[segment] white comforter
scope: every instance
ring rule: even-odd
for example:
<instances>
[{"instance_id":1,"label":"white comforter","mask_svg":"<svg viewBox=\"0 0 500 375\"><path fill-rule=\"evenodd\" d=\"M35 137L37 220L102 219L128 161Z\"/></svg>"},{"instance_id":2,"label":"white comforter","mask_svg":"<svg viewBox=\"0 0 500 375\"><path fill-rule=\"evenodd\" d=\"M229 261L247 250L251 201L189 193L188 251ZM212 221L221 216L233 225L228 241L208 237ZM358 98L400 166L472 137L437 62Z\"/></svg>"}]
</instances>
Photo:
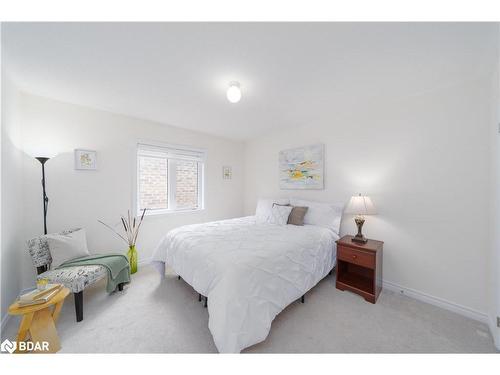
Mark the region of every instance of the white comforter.
<instances>
[{"instance_id":1,"label":"white comforter","mask_svg":"<svg viewBox=\"0 0 500 375\"><path fill-rule=\"evenodd\" d=\"M310 225L306 226L258 224L253 216L228 220L184 226L170 231L163 239L153 255L153 260L164 275L166 263L199 293L208 297L209 327L219 352L239 352L243 349L266 339L274 317L289 304L302 296L327 274L335 264L335 241L339 238L332 230Z\"/></svg>"}]
</instances>

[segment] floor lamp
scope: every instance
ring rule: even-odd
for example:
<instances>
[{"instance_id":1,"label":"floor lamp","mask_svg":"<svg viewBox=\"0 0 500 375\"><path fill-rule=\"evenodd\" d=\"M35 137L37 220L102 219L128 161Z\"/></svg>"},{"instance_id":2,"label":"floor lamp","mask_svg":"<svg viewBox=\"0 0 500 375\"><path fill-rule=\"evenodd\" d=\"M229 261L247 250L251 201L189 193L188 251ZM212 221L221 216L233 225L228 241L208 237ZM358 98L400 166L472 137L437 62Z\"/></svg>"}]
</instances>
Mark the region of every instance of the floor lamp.
<instances>
[{"instance_id":1,"label":"floor lamp","mask_svg":"<svg viewBox=\"0 0 500 375\"><path fill-rule=\"evenodd\" d=\"M44 227L44 234L47 234L47 216L48 204L49 200L46 194L45 177L45 169L44 167L45 163L50 159L47 157L36 157L37 160L41 163L42 169L42 177L41 184L42 182L43 195L42 197L43 201Z\"/></svg>"}]
</instances>

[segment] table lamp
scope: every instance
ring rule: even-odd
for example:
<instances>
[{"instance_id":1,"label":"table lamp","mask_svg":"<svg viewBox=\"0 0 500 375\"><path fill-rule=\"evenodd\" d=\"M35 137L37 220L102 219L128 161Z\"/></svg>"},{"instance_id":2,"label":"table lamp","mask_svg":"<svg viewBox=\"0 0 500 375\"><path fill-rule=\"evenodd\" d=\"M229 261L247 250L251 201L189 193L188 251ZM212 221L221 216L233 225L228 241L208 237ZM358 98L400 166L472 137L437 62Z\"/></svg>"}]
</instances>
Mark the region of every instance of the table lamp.
<instances>
[{"instance_id":1,"label":"table lamp","mask_svg":"<svg viewBox=\"0 0 500 375\"><path fill-rule=\"evenodd\" d=\"M362 243L366 243L367 240L362 233L362 227L365 221L364 215L369 215L376 214L376 210L370 198L371 197L359 195L357 196L352 196L345 210L345 213L352 214L356 215L354 219L358 229L358 232L352 239L353 242Z\"/></svg>"}]
</instances>

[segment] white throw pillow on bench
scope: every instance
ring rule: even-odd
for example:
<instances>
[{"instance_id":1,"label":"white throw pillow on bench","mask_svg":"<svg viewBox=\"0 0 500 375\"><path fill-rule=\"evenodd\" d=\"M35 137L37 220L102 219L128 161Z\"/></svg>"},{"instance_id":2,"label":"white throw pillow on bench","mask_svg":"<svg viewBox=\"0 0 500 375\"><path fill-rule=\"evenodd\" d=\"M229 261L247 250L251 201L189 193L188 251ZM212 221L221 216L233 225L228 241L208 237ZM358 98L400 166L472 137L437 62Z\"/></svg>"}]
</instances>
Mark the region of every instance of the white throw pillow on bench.
<instances>
[{"instance_id":1,"label":"white throw pillow on bench","mask_svg":"<svg viewBox=\"0 0 500 375\"><path fill-rule=\"evenodd\" d=\"M66 261L77 258L90 255L88 250L85 229L78 229L80 230L65 234L50 234L46 236L52 260L51 268L54 269Z\"/></svg>"}]
</instances>

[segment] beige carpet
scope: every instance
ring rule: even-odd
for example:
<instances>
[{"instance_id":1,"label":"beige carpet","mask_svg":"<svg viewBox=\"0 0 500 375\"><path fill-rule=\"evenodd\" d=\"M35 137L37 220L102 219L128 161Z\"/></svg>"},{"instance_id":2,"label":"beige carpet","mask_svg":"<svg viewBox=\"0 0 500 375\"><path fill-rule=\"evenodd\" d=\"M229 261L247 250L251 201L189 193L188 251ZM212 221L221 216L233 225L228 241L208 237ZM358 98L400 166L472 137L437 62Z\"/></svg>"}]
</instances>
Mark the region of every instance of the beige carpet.
<instances>
[{"instance_id":1,"label":"beige carpet","mask_svg":"<svg viewBox=\"0 0 500 375\"><path fill-rule=\"evenodd\" d=\"M430 352L434 353L463 352L496 352L487 326L439 308L384 290L375 306L353 294L337 290L334 285L334 276L328 276L306 295L306 303L294 302L274 320L270 334L266 341L249 348L244 352L305 353L362 353ZM84 320L76 324L73 297L68 297L62 311L58 327L62 345L62 352L73 353L108 352L119 353L152 352L169 353L196 353L217 352L208 328L208 312L198 300L196 292L182 280L178 281L176 275L170 274L161 282L158 274L150 266L141 268L124 292L106 294L104 282L86 291L84 297ZM15 339L18 320L12 317L1 337Z\"/></svg>"}]
</instances>

